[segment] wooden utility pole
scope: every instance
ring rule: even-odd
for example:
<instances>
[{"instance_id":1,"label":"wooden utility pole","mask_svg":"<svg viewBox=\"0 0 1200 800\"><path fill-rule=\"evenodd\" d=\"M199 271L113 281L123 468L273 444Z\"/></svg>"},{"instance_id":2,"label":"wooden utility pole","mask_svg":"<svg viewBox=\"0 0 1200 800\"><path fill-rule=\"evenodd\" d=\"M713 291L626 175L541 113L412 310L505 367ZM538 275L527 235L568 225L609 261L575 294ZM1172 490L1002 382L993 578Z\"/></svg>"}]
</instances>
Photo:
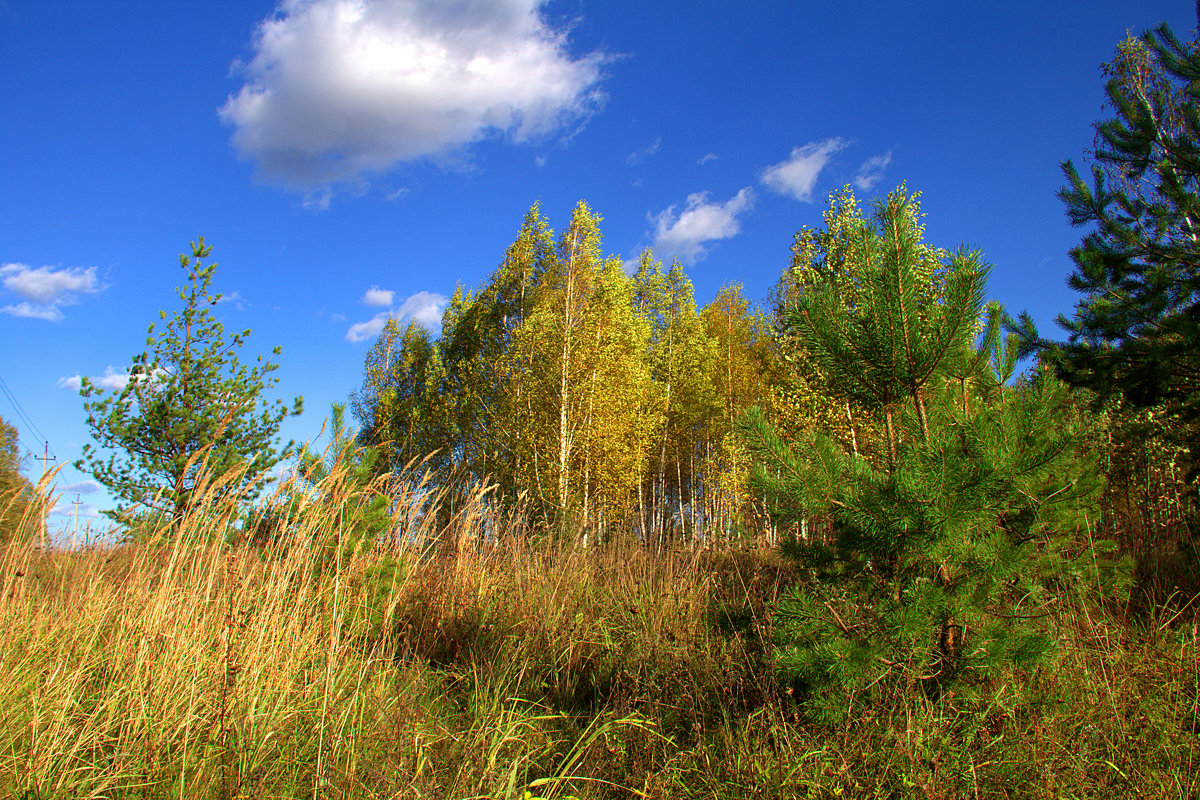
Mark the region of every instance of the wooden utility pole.
<instances>
[{"instance_id":1,"label":"wooden utility pole","mask_svg":"<svg viewBox=\"0 0 1200 800\"><path fill-rule=\"evenodd\" d=\"M81 504L80 495L76 494L76 499L73 503L74 507L74 517L72 539L72 550L74 550L77 542L78 526L78 515L79 507Z\"/></svg>"},{"instance_id":2,"label":"wooden utility pole","mask_svg":"<svg viewBox=\"0 0 1200 800\"><path fill-rule=\"evenodd\" d=\"M56 461L58 458L49 456L49 445L48 440L44 442L44 451L42 459L43 465L43 474L40 484L44 486L48 472L48 465L50 461ZM41 546L43 550L47 548L48 530L48 508L44 506L46 513L43 517L41 529Z\"/></svg>"}]
</instances>

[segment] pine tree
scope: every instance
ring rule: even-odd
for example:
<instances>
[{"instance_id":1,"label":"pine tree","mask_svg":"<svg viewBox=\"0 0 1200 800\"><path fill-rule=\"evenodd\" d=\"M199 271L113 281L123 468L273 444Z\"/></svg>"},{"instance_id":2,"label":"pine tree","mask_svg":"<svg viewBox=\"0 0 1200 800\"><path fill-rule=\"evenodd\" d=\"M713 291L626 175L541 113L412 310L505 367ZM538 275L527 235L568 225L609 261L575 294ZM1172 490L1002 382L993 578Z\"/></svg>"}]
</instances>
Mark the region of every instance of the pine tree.
<instances>
[{"instance_id":1,"label":"pine tree","mask_svg":"<svg viewBox=\"0 0 1200 800\"><path fill-rule=\"evenodd\" d=\"M325 518L337 521L343 537L343 546L347 551L374 544L388 532L391 521L389 496L382 489L387 479L378 474L377 463L381 460L382 448L358 443L356 435L345 425L345 404L333 403L328 421L329 443L321 452L307 445L302 447L297 457L297 477L301 487L297 500L313 502L321 506Z\"/></svg>"},{"instance_id":2,"label":"pine tree","mask_svg":"<svg viewBox=\"0 0 1200 800\"><path fill-rule=\"evenodd\" d=\"M185 286L176 290L184 306L168 320L164 310L159 317L167 322L159 333L150 325L146 351L134 356L128 383L121 389L103 390L85 377L80 391L92 434L108 457L87 444L75 468L88 472L121 501L110 516L121 522L135 513L163 514L177 524L202 496L210 500L228 497L251 500L268 481L271 468L294 450L292 442L277 452L279 424L288 413L300 414L301 400L297 397L290 412L281 402L270 403L262 396L278 379L269 376L278 366L260 356L251 368L236 357L250 330L228 336L210 310L222 297L210 291L216 263L205 263L212 250L201 237L179 261L188 276Z\"/></svg>"},{"instance_id":3,"label":"pine tree","mask_svg":"<svg viewBox=\"0 0 1200 800\"><path fill-rule=\"evenodd\" d=\"M923 389L945 357L965 346L981 311L987 268L976 253L962 251L949 256L939 269L930 269L930 250L922 243L922 230L913 201L902 187L878 204L871 225L863 228L850 258L857 263L848 270L855 280L853 301L847 306L839 280L828 279L806 290L784 313L786 323L834 389L860 405L881 410L886 418L888 451L895 462L897 441L892 414L899 405L909 400L918 416L923 437L929 438Z\"/></svg>"},{"instance_id":4,"label":"pine tree","mask_svg":"<svg viewBox=\"0 0 1200 800\"><path fill-rule=\"evenodd\" d=\"M940 264L943 300L922 302L914 220L903 193L895 193L879 205L860 252L858 303L838 306L833 282L806 290L786 312L786 320L841 393L888 417L891 458L880 468L823 431L810 428L793 443L784 442L757 409L745 415L740 427L756 460L750 484L767 499L774 519L786 524L808 516L829 519L833 535L828 542L794 537L784 549L811 577L780 603L776 614L777 660L782 678L800 688L804 705L816 719L833 722L882 691L941 693L950 683L968 685L997 668L1039 663L1051 652L1053 641L1041 622L1048 575L1069 572L1055 554L1072 552L1059 544L1062 537L1079 539L1095 499L1094 466L1081 454L1064 387L1048 376L1010 387L1014 342L997 337L996 309L973 347L970 334L979 329L985 269L975 253L949 256Z\"/></svg>"},{"instance_id":5,"label":"pine tree","mask_svg":"<svg viewBox=\"0 0 1200 800\"><path fill-rule=\"evenodd\" d=\"M1115 60L1106 66L1108 105L1114 116L1097 124L1090 185L1069 160L1062 165L1069 185L1059 192L1073 226L1093 226L1070 255L1076 265L1068 284L1083 295L1072 318L1059 317L1069 334L1068 342L1056 343L1029 337L1053 361L1062 377L1074 386L1089 388L1103 401L1119 392L1126 403L1139 410L1161 405L1179 424L1176 428L1200 454L1200 39L1182 44L1165 24L1137 39L1130 37L1119 45Z\"/></svg>"}]
</instances>

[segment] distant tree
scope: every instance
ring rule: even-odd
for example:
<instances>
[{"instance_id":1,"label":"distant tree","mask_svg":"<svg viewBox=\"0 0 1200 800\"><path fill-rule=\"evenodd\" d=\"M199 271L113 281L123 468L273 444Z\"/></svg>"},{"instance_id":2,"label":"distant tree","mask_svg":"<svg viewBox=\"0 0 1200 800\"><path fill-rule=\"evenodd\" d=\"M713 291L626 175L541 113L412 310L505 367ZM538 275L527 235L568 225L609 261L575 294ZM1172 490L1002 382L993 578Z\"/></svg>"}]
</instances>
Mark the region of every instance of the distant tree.
<instances>
[{"instance_id":1,"label":"distant tree","mask_svg":"<svg viewBox=\"0 0 1200 800\"><path fill-rule=\"evenodd\" d=\"M1069 160L1062 165L1069 184L1059 192L1073 226L1094 226L1070 254L1076 266L1068 284L1083 295L1071 319L1060 315L1059 322L1070 334L1067 342L1039 340L1025 318L1025 335L1053 361L1060 376L1074 386L1092 389L1102 401L1119 392L1132 408L1162 406L1182 424L1178 427L1195 445L1200 417L1200 42L1181 43L1165 24L1139 38L1127 37L1118 47L1114 61L1106 65L1108 108L1115 116L1097 123L1090 184Z\"/></svg>"},{"instance_id":2,"label":"distant tree","mask_svg":"<svg viewBox=\"0 0 1200 800\"><path fill-rule=\"evenodd\" d=\"M0 417L0 542L8 541L20 534L22 521L30 511L34 499L32 485L20 472L22 464L17 429Z\"/></svg>"},{"instance_id":3,"label":"distant tree","mask_svg":"<svg viewBox=\"0 0 1200 800\"><path fill-rule=\"evenodd\" d=\"M402 330L394 318L389 316L378 339L365 356L365 372L362 386L352 393L350 407L362 426L356 437L360 445L378 447L381 457L370 462L376 476L388 472L399 473L415 465L436 470L446 477L450 460L449 414L445 394L445 378L440 348L430 337L428 330L418 322L412 321Z\"/></svg>"},{"instance_id":4,"label":"distant tree","mask_svg":"<svg viewBox=\"0 0 1200 800\"><path fill-rule=\"evenodd\" d=\"M197 492L208 487L209 497L253 498L269 479L268 470L294 450L292 442L277 452L279 424L287 414L301 412L301 400L297 397L290 412L281 402L269 403L262 395L278 380L269 376L278 366L260 356L250 369L236 357L250 330L228 336L209 308L221 300L210 288L216 264L203 262L212 252L201 237L179 260L188 282L176 291L184 306L169 319L159 334L151 324L146 344L149 350L135 356L125 388L104 390L85 378L80 391L93 437L108 455L87 444L76 467L91 474L120 500L118 507L108 514L118 521L135 512L167 514L176 524L198 499ZM159 319L168 320L164 310Z\"/></svg>"},{"instance_id":5,"label":"distant tree","mask_svg":"<svg viewBox=\"0 0 1200 800\"><path fill-rule=\"evenodd\" d=\"M390 529L390 497L382 489L387 478L378 475L377 465L382 454L380 447L358 444L355 433L345 425L345 403L332 403L329 421L329 444L321 451L306 445L300 449L297 461L297 486L293 499L296 505L314 504L331 520L337 520L343 536L343 547L349 551L378 543Z\"/></svg>"}]
</instances>

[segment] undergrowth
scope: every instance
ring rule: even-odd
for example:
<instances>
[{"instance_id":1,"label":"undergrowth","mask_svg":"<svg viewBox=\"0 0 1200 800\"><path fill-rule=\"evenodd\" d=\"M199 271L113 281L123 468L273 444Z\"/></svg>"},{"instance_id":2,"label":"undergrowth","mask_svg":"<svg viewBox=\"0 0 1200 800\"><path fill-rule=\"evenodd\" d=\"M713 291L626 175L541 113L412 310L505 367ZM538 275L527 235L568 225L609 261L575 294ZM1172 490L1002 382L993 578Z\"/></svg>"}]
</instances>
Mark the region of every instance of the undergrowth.
<instances>
[{"instance_id":1,"label":"undergrowth","mask_svg":"<svg viewBox=\"0 0 1200 800\"><path fill-rule=\"evenodd\" d=\"M797 577L768 548L655 550L628 544L589 548L542 543L485 526L482 497L437 530L434 514L411 514L388 546L357 543L335 515L311 511L265 545L243 538L231 515L199 514L132 545L72 552L44 550L31 541L9 543L0 553L0 795L17 798L318 797L551 798L1090 797L1196 797L1200 787L1200 668L1196 626L1187 614L1137 620L1092 598L1064 596L1054 605L1059 646L1052 666L1004 674L970 697L887 696L835 727L815 727L803 719L789 687L776 684L771 646L773 606Z\"/></svg>"}]
</instances>

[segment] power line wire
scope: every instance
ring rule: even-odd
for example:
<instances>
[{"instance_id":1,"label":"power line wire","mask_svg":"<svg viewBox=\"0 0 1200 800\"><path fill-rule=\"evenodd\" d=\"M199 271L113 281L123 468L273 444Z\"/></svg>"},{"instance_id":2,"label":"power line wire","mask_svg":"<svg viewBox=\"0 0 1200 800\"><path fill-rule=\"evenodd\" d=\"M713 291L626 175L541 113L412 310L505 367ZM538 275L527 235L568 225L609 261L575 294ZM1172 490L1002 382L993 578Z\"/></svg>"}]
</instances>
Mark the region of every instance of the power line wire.
<instances>
[{"instance_id":1,"label":"power line wire","mask_svg":"<svg viewBox=\"0 0 1200 800\"><path fill-rule=\"evenodd\" d=\"M10 388L0 375L0 393L3 393L16 412L20 421L22 421L27 429L33 436L35 440L44 444L49 449L48 437L46 437L25 411ZM32 456L32 450L27 447L25 448L30 451Z\"/></svg>"}]
</instances>

